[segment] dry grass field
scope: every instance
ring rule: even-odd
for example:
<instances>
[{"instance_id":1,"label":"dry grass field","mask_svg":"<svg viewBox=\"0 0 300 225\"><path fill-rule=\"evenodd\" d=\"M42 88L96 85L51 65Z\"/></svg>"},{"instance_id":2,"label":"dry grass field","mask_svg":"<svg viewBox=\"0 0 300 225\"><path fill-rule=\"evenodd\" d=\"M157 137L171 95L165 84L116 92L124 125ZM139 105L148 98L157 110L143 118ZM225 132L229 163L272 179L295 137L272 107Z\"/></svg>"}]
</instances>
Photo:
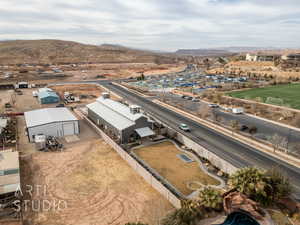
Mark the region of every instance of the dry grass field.
<instances>
[{"instance_id":1,"label":"dry grass field","mask_svg":"<svg viewBox=\"0 0 300 225\"><path fill-rule=\"evenodd\" d=\"M194 192L187 187L190 182L195 181L201 182L202 184L206 185L210 184L215 185L219 184L219 182L213 178L204 173L200 168L197 162L186 163L179 159L177 155L183 152L179 151L173 143L169 141L167 141L149 146L136 149L134 151L138 157L142 159L154 169L162 176L164 177L184 195L188 195Z\"/></svg>"}]
</instances>

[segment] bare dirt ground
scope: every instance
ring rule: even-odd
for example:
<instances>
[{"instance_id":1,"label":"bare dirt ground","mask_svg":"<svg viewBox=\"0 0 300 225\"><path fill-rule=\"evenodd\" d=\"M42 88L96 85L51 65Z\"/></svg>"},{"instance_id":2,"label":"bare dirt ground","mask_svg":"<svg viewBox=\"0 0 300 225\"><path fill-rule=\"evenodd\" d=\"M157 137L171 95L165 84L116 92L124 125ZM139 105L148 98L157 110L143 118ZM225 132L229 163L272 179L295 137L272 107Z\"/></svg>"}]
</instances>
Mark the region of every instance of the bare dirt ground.
<instances>
[{"instance_id":1,"label":"bare dirt ground","mask_svg":"<svg viewBox=\"0 0 300 225\"><path fill-rule=\"evenodd\" d=\"M32 199L36 201L47 200L51 202L58 201L65 201L67 204L58 210L34 212L30 211L25 213L25 220L28 224L43 225L93 225L124 224L131 221L141 221L147 223L154 224L154 220L165 215L166 212L172 209L170 205L166 200L131 169L107 144L97 138L95 139L81 142L68 147L64 152L58 153L37 153L24 162L23 174L28 174L23 177L25 184L37 184L48 187L46 193L34 193Z\"/></svg>"},{"instance_id":2,"label":"bare dirt ground","mask_svg":"<svg viewBox=\"0 0 300 225\"><path fill-rule=\"evenodd\" d=\"M293 78L299 78L300 76L300 72L294 71L283 71L279 68L275 66L273 62L257 62L241 61L237 61L235 62L231 62L225 65L225 67L212 69L208 71L208 72L212 74L216 73L221 74L228 72L230 73L234 73L242 75L246 75L249 73L256 73L257 75L264 76L272 76L276 78L282 78L280 79L292 77Z\"/></svg>"},{"instance_id":3,"label":"bare dirt ground","mask_svg":"<svg viewBox=\"0 0 300 225\"><path fill-rule=\"evenodd\" d=\"M101 75L105 76L105 79L114 79L134 77L139 76L143 73L145 75L149 75L162 74L172 72L177 72L183 70L185 67L185 65L178 64L166 64L158 65L154 63L117 63L113 64L93 64L79 65L76 67L71 67L66 65L58 66L56 67L63 70L66 77L55 77L56 74L51 71L47 71L54 76L42 77L34 70L41 69L40 67L27 68L25 69L30 71L27 73L20 73L13 67L5 69L6 72L11 72L13 77L8 79L3 77L0 70L0 83L15 83L21 81L28 81L31 83L37 83L46 84L59 82L72 81L79 81L100 79L104 79L97 76Z\"/></svg>"},{"instance_id":4,"label":"bare dirt ground","mask_svg":"<svg viewBox=\"0 0 300 225\"><path fill-rule=\"evenodd\" d=\"M87 80L96 79L98 75L104 75L108 79L114 79L123 78L136 77L141 75L142 72L145 75L150 75L161 74L180 71L184 69L186 65L179 65L167 64L159 65L152 63L124 63L122 64L96 64L85 66L78 68L74 71L69 71L65 73L68 75L72 75L72 80Z\"/></svg>"},{"instance_id":5,"label":"bare dirt ground","mask_svg":"<svg viewBox=\"0 0 300 225\"><path fill-rule=\"evenodd\" d=\"M101 96L102 92L105 92L105 90L98 86L91 84L72 84L68 85L62 85L52 86L50 87L54 90L63 98L64 92L68 92L73 94L78 97L79 97L82 95L84 95L88 97L86 98L80 98L80 104L85 103L83 104L87 104L95 101L95 99ZM120 99L115 96L111 96L111 98L115 100L119 100Z\"/></svg>"},{"instance_id":6,"label":"bare dirt ground","mask_svg":"<svg viewBox=\"0 0 300 225\"><path fill-rule=\"evenodd\" d=\"M191 194L193 191L186 186L193 181L197 181L205 185L212 184L217 185L218 181L204 173L199 167L198 163L196 162L187 163L178 158L177 154L183 154L175 146L172 142L167 141L161 143L149 146L136 149L134 152L154 169L162 176L164 177L182 193L182 194L187 195Z\"/></svg>"}]
</instances>

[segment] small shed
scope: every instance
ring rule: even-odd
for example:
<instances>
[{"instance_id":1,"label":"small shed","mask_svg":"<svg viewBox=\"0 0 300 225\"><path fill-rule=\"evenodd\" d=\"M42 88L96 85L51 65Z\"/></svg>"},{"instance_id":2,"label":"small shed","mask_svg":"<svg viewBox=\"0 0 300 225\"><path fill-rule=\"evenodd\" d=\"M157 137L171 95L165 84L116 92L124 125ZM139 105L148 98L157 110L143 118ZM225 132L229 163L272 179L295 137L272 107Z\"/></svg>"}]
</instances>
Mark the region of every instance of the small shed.
<instances>
[{"instance_id":1,"label":"small shed","mask_svg":"<svg viewBox=\"0 0 300 225\"><path fill-rule=\"evenodd\" d=\"M38 99L41 104L49 104L58 103L60 100L59 96L54 92L48 91L41 91L43 92L38 92Z\"/></svg>"},{"instance_id":2,"label":"small shed","mask_svg":"<svg viewBox=\"0 0 300 225\"><path fill-rule=\"evenodd\" d=\"M47 108L30 111L24 113L27 130L29 141L33 142L36 135L44 135L48 136L61 137L71 135L79 134L79 122L77 118L65 107L59 108Z\"/></svg>"}]
</instances>

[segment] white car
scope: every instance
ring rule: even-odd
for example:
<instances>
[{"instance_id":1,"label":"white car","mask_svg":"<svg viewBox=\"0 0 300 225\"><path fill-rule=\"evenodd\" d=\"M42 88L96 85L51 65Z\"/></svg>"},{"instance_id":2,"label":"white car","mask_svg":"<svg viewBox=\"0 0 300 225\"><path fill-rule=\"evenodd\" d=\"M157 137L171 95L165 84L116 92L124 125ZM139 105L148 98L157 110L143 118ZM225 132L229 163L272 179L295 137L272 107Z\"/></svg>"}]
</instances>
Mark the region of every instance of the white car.
<instances>
[{"instance_id":1,"label":"white car","mask_svg":"<svg viewBox=\"0 0 300 225\"><path fill-rule=\"evenodd\" d=\"M183 123L182 122L179 126L180 129L186 132L189 132L190 130L189 126Z\"/></svg>"}]
</instances>

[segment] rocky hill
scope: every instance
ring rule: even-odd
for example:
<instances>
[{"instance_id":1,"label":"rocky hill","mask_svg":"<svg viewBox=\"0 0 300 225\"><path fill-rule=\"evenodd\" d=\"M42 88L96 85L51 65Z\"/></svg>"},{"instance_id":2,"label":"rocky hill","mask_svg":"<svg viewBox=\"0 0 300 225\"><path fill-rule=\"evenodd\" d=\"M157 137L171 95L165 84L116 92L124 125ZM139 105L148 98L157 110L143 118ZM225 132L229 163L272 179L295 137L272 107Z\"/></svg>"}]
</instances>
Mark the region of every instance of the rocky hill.
<instances>
[{"instance_id":1,"label":"rocky hill","mask_svg":"<svg viewBox=\"0 0 300 225\"><path fill-rule=\"evenodd\" d=\"M83 44L71 41L53 40L17 40L13 41L0 41L0 64L9 64L32 63L42 64L49 63L79 63L83 62L104 63L149 63L154 62L159 64L162 63L174 63L176 59L175 56L165 55L152 52L127 48L122 46L105 44L100 46Z\"/></svg>"}]
</instances>

